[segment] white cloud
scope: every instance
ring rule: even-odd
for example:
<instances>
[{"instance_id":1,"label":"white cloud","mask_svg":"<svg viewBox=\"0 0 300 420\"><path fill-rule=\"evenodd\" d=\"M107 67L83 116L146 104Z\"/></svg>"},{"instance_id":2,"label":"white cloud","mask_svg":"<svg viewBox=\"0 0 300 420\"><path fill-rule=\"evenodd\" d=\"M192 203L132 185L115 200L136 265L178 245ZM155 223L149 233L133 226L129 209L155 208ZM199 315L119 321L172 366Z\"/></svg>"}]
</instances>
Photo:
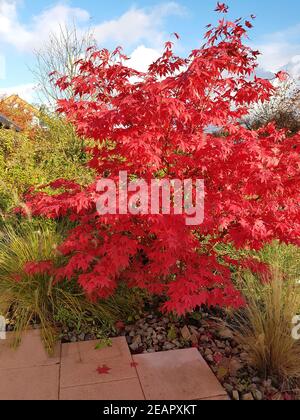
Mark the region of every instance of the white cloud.
<instances>
[{"instance_id":1,"label":"white cloud","mask_svg":"<svg viewBox=\"0 0 300 420\"><path fill-rule=\"evenodd\" d=\"M293 56L289 63L287 65L287 69L292 76L295 77L299 77L300 75L300 54L297 54L298 55ZM300 46L299 48L299 53L300 53Z\"/></svg>"},{"instance_id":2,"label":"white cloud","mask_svg":"<svg viewBox=\"0 0 300 420\"><path fill-rule=\"evenodd\" d=\"M115 42L122 45L130 46L145 41L151 45L158 46L167 39L164 39L165 35L161 28L165 17L172 15L181 15L184 13L184 9L175 2L171 2L155 7L149 11L145 9L133 8L130 9L120 17L97 25L93 28L96 39L100 45L102 45L109 41L110 42Z\"/></svg>"},{"instance_id":3,"label":"white cloud","mask_svg":"<svg viewBox=\"0 0 300 420\"><path fill-rule=\"evenodd\" d=\"M282 31L265 36L263 42L255 46L255 48L259 49L262 54L259 59L260 67L265 71L275 73L281 70L287 70L294 78L300 77L300 24Z\"/></svg>"},{"instance_id":4,"label":"white cloud","mask_svg":"<svg viewBox=\"0 0 300 420\"><path fill-rule=\"evenodd\" d=\"M157 50L150 48L145 47L144 45L140 45L134 50L130 56L130 61L129 59L126 63L127 66L132 68L141 72L145 72L147 71L149 66L160 57L160 52Z\"/></svg>"},{"instance_id":5,"label":"white cloud","mask_svg":"<svg viewBox=\"0 0 300 420\"><path fill-rule=\"evenodd\" d=\"M29 83L27 84L23 84L6 88L0 88L0 97L5 96L7 96L15 94L19 95L20 97L30 103L34 102L35 100L36 87L34 83Z\"/></svg>"},{"instance_id":6,"label":"white cloud","mask_svg":"<svg viewBox=\"0 0 300 420\"><path fill-rule=\"evenodd\" d=\"M26 31L18 21L17 14L17 2L13 0L0 0L0 31L1 41L3 41L13 45L18 46L25 43L29 40L30 36L29 32Z\"/></svg>"},{"instance_id":7,"label":"white cloud","mask_svg":"<svg viewBox=\"0 0 300 420\"><path fill-rule=\"evenodd\" d=\"M47 38L50 32L54 32L58 30L61 25L69 24L75 22L80 30L86 30L89 28L95 33L95 37L101 47L106 43L113 44L117 43L127 47L135 46L141 43L146 43L152 46L158 46L164 39L165 35L162 29L164 18L171 15L180 15L184 13L184 9L176 3L172 1L149 9L145 9L133 7L118 18L103 22L91 24L91 17L88 11L82 8L77 8L58 3L50 8L44 10L38 15L33 17L29 23L25 24L20 19L19 12L20 2L17 0L0 0L0 42L5 42L15 47L21 51L31 51L40 46Z\"/></svg>"},{"instance_id":8,"label":"white cloud","mask_svg":"<svg viewBox=\"0 0 300 420\"><path fill-rule=\"evenodd\" d=\"M43 43L48 37L50 32L55 32L61 25L70 23L75 21L79 23L87 23L90 18L89 12L79 8L74 8L58 4L50 8L45 10L39 15L33 17L31 22L26 25L21 22L19 18L18 11L19 2L16 0L0 0L0 38L1 42L5 42L13 46L22 51L32 51Z\"/></svg>"},{"instance_id":9,"label":"white cloud","mask_svg":"<svg viewBox=\"0 0 300 420\"><path fill-rule=\"evenodd\" d=\"M75 23L80 33L88 30L93 33L100 47L114 48L118 45L123 46L126 54L131 57L127 65L141 71L146 71L149 65L159 57L164 42L169 39L170 35L164 31L165 20L168 16L177 15L181 16L186 13L185 8L171 0L151 8L132 7L122 15L110 20L102 22L94 22L89 12L83 8L73 7L59 0L52 6L46 9L26 22L21 19L21 9L26 6L26 0L0 0L0 46L13 47L23 54L32 54L35 49L39 49L49 37L49 33L58 32L61 26ZM22 84L6 89L0 89L0 95L16 93L26 100L31 101L35 99L34 84Z\"/></svg>"}]
</instances>

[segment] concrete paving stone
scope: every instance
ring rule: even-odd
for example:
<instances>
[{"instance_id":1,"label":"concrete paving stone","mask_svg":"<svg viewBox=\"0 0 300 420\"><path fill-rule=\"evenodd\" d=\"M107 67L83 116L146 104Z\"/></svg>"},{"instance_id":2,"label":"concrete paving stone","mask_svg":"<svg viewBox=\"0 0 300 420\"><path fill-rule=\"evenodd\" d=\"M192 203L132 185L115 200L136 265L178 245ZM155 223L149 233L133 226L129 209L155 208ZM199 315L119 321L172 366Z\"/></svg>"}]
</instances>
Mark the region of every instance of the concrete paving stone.
<instances>
[{"instance_id":1,"label":"concrete paving stone","mask_svg":"<svg viewBox=\"0 0 300 420\"><path fill-rule=\"evenodd\" d=\"M50 365L48 366L42 366L14 369L2 369L0 372L0 400L11 400L9 401L18 400L58 400L59 390L59 373L60 365Z\"/></svg>"},{"instance_id":2,"label":"concrete paving stone","mask_svg":"<svg viewBox=\"0 0 300 420\"><path fill-rule=\"evenodd\" d=\"M50 357L47 353L42 342L39 330L29 330L22 335L22 340L20 345L16 350L10 347L14 336L14 333L7 333L7 340L0 340L0 369L10 369L8 368L17 369L38 366L48 366L55 365L60 363L60 354L61 344L57 345L53 356Z\"/></svg>"},{"instance_id":3,"label":"concrete paving stone","mask_svg":"<svg viewBox=\"0 0 300 420\"><path fill-rule=\"evenodd\" d=\"M182 350L177 350L148 354L144 354L133 356L134 362L138 363L136 368L140 379L143 391L147 400L198 400L219 397L217 398L227 397L227 394L207 364L196 349L186 349Z\"/></svg>"},{"instance_id":4,"label":"concrete paving stone","mask_svg":"<svg viewBox=\"0 0 300 420\"><path fill-rule=\"evenodd\" d=\"M136 368L131 367L132 359L125 337L112 338L112 346L97 351L95 347L99 341L82 342L62 345L61 374L61 388L71 387L116 381L128 379L137 378ZM96 369L104 365L110 368L108 374L99 374Z\"/></svg>"},{"instance_id":5,"label":"concrete paving stone","mask_svg":"<svg viewBox=\"0 0 300 420\"><path fill-rule=\"evenodd\" d=\"M127 379L120 381L115 381L82 386L76 387L62 388L60 392L60 400L99 400L110 400L108 401L123 400L131 401L138 400L145 400L139 381L136 377L131 379Z\"/></svg>"}]
</instances>

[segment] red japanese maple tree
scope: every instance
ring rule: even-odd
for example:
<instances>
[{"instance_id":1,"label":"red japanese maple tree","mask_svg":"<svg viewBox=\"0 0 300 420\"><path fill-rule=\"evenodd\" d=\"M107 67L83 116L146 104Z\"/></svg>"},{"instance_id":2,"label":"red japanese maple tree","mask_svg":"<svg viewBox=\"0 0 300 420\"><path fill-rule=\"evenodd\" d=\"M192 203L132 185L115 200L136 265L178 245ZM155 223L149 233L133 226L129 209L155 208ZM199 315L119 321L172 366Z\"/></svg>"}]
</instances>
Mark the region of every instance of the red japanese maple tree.
<instances>
[{"instance_id":1,"label":"red japanese maple tree","mask_svg":"<svg viewBox=\"0 0 300 420\"><path fill-rule=\"evenodd\" d=\"M121 170L145 179L157 177L171 179L205 179L205 222L197 227L186 226L183 215L120 215L100 216L96 210L96 182L86 187L62 180L52 184L53 188L65 190L51 196L40 191L27 197L32 213L53 218L68 217L77 223L59 249L68 261L63 267L52 267L55 278L76 279L91 299L105 298L113 293L120 281L166 296L165 310L181 314L203 304L238 307L244 301L232 285L229 264L234 262L219 259L214 248L217 243L231 243L238 248L258 249L275 238L285 242L299 244L300 226L299 210L300 196L300 136L288 137L284 131L279 131L271 124L257 131L246 128L240 120L247 113L250 105L269 99L274 89L270 81L255 76L258 53L243 44L247 28L252 27L252 22L239 19L231 23L222 18L216 27L208 26L205 46L195 50L185 59L175 56L171 42L167 43L163 54L145 74L126 67L126 58L119 48L112 53L106 50L90 49L88 60L79 62L80 74L72 80L61 76L57 82L61 89L72 88L75 94L72 99L59 101L59 109L76 127L79 135L94 140L97 145L90 150L92 157L89 165L96 170L99 178L105 177L116 178ZM227 13L227 6L219 3L217 9L221 13ZM49 264L42 262L43 266L49 271Z\"/></svg>"}]
</instances>

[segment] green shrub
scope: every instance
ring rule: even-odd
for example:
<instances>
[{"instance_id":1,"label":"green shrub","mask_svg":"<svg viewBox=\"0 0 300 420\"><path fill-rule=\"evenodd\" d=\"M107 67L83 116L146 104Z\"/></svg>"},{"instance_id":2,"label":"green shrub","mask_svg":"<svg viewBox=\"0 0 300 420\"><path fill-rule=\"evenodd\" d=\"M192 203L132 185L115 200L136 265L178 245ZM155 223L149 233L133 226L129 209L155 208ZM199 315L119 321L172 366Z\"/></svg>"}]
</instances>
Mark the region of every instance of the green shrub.
<instances>
[{"instance_id":1,"label":"green shrub","mask_svg":"<svg viewBox=\"0 0 300 420\"><path fill-rule=\"evenodd\" d=\"M59 178L73 179L83 184L88 183L92 178L92 172L85 166L88 158L84 150L83 144L83 140L78 138L75 133L74 128L62 118L54 115L41 115L45 128L39 128L30 133L21 132L17 133L11 130L0 129L0 211L6 212L19 203L23 194L28 188L46 184Z\"/></svg>"}]
</instances>

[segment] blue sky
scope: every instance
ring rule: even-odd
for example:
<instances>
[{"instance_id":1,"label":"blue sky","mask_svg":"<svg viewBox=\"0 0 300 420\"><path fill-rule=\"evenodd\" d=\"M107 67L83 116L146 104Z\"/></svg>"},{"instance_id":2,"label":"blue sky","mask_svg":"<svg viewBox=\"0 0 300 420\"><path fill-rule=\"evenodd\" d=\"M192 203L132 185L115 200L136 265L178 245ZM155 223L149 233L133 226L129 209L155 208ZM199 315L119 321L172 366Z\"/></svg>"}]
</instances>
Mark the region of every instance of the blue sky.
<instances>
[{"instance_id":1,"label":"blue sky","mask_svg":"<svg viewBox=\"0 0 300 420\"><path fill-rule=\"evenodd\" d=\"M128 55L132 56L132 65L143 70L159 53L164 42L169 39L171 33L178 32L181 38L177 46L179 53L184 54L201 44L205 25L216 21L217 15L213 12L217 0L114 0L110 1L92 0L0 0L0 94L18 93L29 101L35 101L34 78L29 68L34 66L34 49L40 48L47 40L49 32L56 31L59 24L75 21L82 32L88 28L94 30L99 46L111 48L121 44ZM300 0L229 0L225 2L230 6L230 17L248 16L253 13L257 16L254 29L250 33L249 43L254 47L260 49L263 54L260 60L261 73L267 75L280 69L288 69L293 76L300 77Z\"/></svg>"}]
</instances>

